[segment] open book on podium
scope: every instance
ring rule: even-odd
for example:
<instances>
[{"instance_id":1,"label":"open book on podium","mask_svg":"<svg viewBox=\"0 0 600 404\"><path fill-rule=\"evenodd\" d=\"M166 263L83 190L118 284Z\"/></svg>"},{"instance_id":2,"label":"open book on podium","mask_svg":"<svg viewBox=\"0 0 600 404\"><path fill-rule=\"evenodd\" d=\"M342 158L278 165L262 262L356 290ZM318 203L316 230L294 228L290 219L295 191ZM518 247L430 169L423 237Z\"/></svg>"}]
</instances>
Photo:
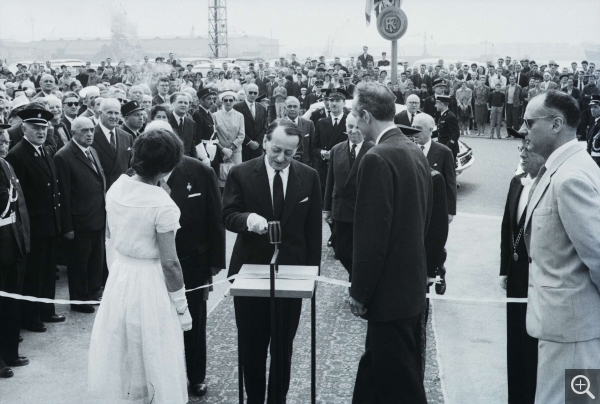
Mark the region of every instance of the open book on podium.
<instances>
[{"instance_id":1,"label":"open book on podium","mask_svg":"<svg viewBox=\"0 0 600 404\"><path fill-rule=\"evenodd\" d=\"M315 290L315 277L318 276L319 266L286 265L278 265L279 270L276 274L275 285L275 298L312 298ZM270 297L270 265L258 265L244 264L229 291L231 296L255 297Z\"/></svg>"}]
</instances>

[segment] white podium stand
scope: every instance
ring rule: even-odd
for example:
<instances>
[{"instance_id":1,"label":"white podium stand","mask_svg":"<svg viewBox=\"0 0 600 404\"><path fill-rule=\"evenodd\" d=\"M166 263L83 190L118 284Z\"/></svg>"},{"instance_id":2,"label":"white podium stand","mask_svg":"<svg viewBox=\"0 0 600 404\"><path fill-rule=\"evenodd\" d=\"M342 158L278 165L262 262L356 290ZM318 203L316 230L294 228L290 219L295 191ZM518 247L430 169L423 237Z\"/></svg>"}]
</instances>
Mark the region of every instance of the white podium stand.
<instances>
[{"instance_id":1,"label":"white podium stand","mask_svg":"<svg viewBox=\"0 0 600 404\"><path fill-rule=\"evenodd\" d=\"M299 266L270 264L272 265L256 265L244 264L240 270L239 275L232 285L229 291L231 296L246 297L281 298L294 298L311 299L311 403L316 404L316 314L315 305L316 281L311 278L319 275L319 266ZM238 335L238 363L239 385L239 403L244 404L243 369L241 350L241 342ZM276 399L277 403L283 400L281 379L276 377L277 389L280 393ZM281 351L277 340L277 331L272 336L271 342L276 347L275 351ZM281 328L281 317L274 316L272 322L277 328ZM271 281L272 267L276 270L274 282ZM281 358L281 354L275 354L273 360L277 363L277 358ZM281 375L281 371L277 371L277 375Z\"/></svg>"}]
</instances>

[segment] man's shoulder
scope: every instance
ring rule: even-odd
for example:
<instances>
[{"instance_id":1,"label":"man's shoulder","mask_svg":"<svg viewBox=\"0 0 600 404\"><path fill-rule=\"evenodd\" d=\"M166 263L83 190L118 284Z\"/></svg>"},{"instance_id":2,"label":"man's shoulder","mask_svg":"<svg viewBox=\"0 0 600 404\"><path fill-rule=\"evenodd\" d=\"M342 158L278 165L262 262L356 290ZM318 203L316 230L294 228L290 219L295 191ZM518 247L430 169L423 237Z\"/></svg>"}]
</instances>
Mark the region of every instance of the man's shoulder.
<instances>
[{"instance_id":1,"label":"man's shoulder","mask_svg":"<svg viewBox=\"0 0 600 404\"><path fill-rule=\"evenodd\" d=\"M308 165L301 163L295 160L292 160L291 165L298 173L301 177L307 178L312 177L318 180L318 175L317 171L313 168L308 166Z\"/></svg>"},{"instance_id":2,"label":"man's shoulder","mask_svg":"<svg viewBox=\"0 0 600 404\"><path fill-rule=\"evenodd\" d=\"M241 112L242 109L245 103L245 101L239 101L233 105L233 107L236 111Z\"/></svg>"},{"instance_id":3,"label":"man's shoulder","mask_svg":"<svg viewBox=\"0 0 600 404\"><path fill-rule=\"evenodd\" d=\"M448 152L450 156L452 156L452 152L447 146L436 141L432 141L430 148L435 151L440 153L448 157Z\"/></svg>"}]
</instances>

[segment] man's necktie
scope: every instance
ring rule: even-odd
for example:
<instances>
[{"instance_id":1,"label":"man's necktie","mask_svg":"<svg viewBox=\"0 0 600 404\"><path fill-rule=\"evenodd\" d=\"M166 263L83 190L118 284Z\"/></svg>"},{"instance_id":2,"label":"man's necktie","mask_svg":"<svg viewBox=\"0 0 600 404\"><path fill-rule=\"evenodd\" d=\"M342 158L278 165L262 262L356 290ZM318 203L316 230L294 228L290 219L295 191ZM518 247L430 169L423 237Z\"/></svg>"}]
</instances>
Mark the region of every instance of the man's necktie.
<instances>
[{"instance_id":1,"label":"man's necktie","mask_svg":"<svg viewBox=\"0 0 600 404\"><path fill-rule=\"evenodd\" d=\"M183 130L183 128L184 118L180 118L179 121L179 131L182 132Z\"/></svg>"},{"instance_id":2,"label":"man's necktie","mask_svg":"<svg viewBox=\"0 0 600 404\"><path fill-rule=\"evenodd\" d=\"M250 103L250 108L251 114L254 120L255 116L255 106L253 102L251 105Z\"/></svg>"},{"instance_id":3,"label":"man's necktie","mask_svg":"<svg viewBox=\"0 0 600 404\"><path fill-rule=\"evenodd\" d=\"M282 214L284 202L284 198L283 183L281 176L281 171L276 169L275 176L273 182L273 211L275 220L280 220Z\"/></svg>"},{"instance_id":4,"label":"man's necktie","mask_svg":"<svg viewBox=\"0 0 600 404\"><path fill-rule=\"evenodd\" d=\"M335 130L337 127L338 122L338 118L334 118L334 122L333 126Z\"/></svg>"},{"instance_id":5,"label":"man's necktie","mask_svg":"<svg viewBox=\"0 0 600 404\"><path fill-rule=\"evenodd\" d=\"M534 181L531 187L528 197L528 204L532 197L534 192L542 177L546 171L546 167L544 164L540 169L537 176Z\"/></svg>"},{"instance_id":6,"label":"man's necktie","mask_svg":"<svg viewBox=\"0 0 600 404\"><path fill-rule=\"evenodd\" d=\"M85 151L85 154L87 158L90 162L95 172L98 174L97 168L96 168L93 157L91 154L90 150L89 149Z\"/></svg>"},{"instance_id":7,"label":"man's necktie","mask_svg":"<svg viewBox=\"0 0 600 404\"><path fill-rule=\"evenodd\" d=\"M425 147L426 146L422 145L420 147L423 153L425 154Z\"/></svg>"},{"instance_id":8,"label":"man's necktie","mask_svg":"<svg viewBox=\"0 0 600 404\"><path fill-rule=\"evenodd\" d=\"M350 155L350 162L352 167L356 159L356 149L357 145L356 144L352 144Z\"/></svg>"},{"instance_id":9,"label":"man's necktie","mask_svg":"<svg viewBox=\"0 0 600 404\"><path fill-rule=\"evenodd\" d=\"M113 130L111 130L110 133L110 144L114 151L115 149L116 151L116 141L115 134Z\"/></svg>"},{"instance_id":10,"label":"man's necktie","mask_svg":"<svg viewBox=\"0 0 600 404\"><path fill-rule=\"evenodd\" d=\"M412 115L411 113L411 117L410 122L411 126L412 126L414 118L414 114L415 116L414 112Z\"/></svg>"}]
</instances>

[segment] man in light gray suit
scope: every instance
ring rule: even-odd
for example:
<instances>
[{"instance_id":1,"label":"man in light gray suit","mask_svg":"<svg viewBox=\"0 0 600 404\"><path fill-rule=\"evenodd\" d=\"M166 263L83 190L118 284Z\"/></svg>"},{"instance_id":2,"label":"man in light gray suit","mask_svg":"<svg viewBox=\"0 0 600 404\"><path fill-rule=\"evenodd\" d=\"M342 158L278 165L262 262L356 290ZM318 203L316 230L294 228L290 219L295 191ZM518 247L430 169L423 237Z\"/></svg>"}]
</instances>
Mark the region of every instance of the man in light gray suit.
<instances>
[{"instance_id":1,"label":"man in light gray suit","mask_svg":"<svg viewBox=\"0 0 600 404\"><path fill-rule=\"evenodd\" d=\"M299 116L300 106L300 102L297 97L290 96L287 97L285 102L286 108L286 114L287 118L296 124L302 132L302 141L296 153L295 159L307 165L312 167L310 148L310 141L314 138L315 128L312 121Z\"/></svg>"},{"instance_id":2,"label":"man in light gray suit","mask_svg":"<svg viewBox=\"0 0 600 404\"><path fill-rule=\"evenodd\" d=\"M529 335L539 339L536 403L543 404L565 403L565 369L600 369L600 363L600 231L600 170L576 139L576 131L579 121L579 109L575 99L563 92L551 90L531 100L524 115L524 126L527 130L528 150L543 156L546 161L531 189L525 224L525 240L530 258L528 300L526 323Z\"/></svg>"}]
</instances>

